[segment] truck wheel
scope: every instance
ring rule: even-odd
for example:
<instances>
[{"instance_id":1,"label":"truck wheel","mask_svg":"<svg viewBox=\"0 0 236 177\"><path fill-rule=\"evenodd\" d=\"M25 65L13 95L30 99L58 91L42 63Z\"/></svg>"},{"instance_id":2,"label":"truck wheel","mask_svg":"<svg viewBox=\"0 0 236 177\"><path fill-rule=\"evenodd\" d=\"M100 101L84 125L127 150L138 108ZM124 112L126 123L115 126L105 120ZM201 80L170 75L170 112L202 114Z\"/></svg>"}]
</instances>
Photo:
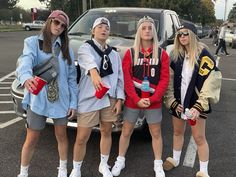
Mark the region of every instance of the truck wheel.
<instances>
[{"instance_id":1,"label":"truck wheel","mask_svg":"<svg viewBox=\"0 0 236 177\"><path fill-rule=\"evenodd\" d=\"M26 31L30 31L30 27L28 26L26 26L25 29Z\"/></svg>"}]
</instances>

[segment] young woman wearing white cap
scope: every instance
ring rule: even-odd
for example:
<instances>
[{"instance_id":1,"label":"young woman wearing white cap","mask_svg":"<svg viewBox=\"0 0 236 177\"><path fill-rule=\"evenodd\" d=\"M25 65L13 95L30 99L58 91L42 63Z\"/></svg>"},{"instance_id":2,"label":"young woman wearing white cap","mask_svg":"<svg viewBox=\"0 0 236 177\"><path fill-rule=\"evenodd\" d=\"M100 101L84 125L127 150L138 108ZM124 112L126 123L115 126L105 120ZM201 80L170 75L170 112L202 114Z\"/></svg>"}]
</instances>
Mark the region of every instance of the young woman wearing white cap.
<instances>
[{"instance_id":1,"label":"young woman wearing white cap","mask_svg":"<svg viewBox=\"0 0 236 177\"><path fill-rule=\"evenodd\" d=\"M197 31L193 23L184 23L176 33L174 44L174 48L170 56L171 60L170 69L170 81L165 100L167 107L171 110L169 111L172 115L173 131L173 156L167 158L163 165L164 170L168 171L178 166L180 162L180 158L184 141L184 135L187 118L191 118L188 123L193 126L191 126L192 135L195 141L196 142L200 165L200 171L197 172L196 177L209 177L208 172L209 149L205 134L205 131L207 114L211 112L211 103L216 103L219 99L221 84L221 74L217 67L214 59L208 51L203 43L200 43L196 35ZM189 114L186 108L190 109Z\"/></svg>"},{"instance_id":2,"label":"young woman wearing white cap","mask_svg":"<svg viewBox=\"0 0 236 177\"><path fill-rule=\"evenodd\" d=\"M69 23L69 18L63 11L55 10L49 16L42 30L40 35L30 37L25 39L23 53L18 60L18 66L16 71L18 79L25 88L23 102L23 106L27 112L27 117L26 121L27 131L26 139L22 149L21 160L21 169L18 177L28 177L28 171L29 165L34 153L36 145L39 139L41 130L44 130L46 119L49 117L53 119L60 160L60 164L58 173L58 177L67 177L67 155L68 143L66 130L68 119L74 117L77 109L77 87L76 78L77 74L74 62L74 55L72 49L69 48L68 43L67 30ZM33 74L33 67L50 59L53 55L56 64L57 62L57 67L54 80L47 83L37 95L32 94L37 87L38 83Z\"/></svg>"},{"instance_id":3,"label":"young woman wearing white cap","mask_svg":"<svg viewBox=\"0 0 236 177\"><path fill-rule=\"evenodd\" d=\"M152 145L155 157L154 164L154 169L156 177L165 177L165 175L162 166L162 140L161 131L162 109L161 107L162 103L162 97L164 94L168 85L169 77L169 58L166 52L158 46L157 33L155 27L154 21L152 18L145 16L138 22L136 35L133 48L127 50L124 56L122 65L123 67L125 86L126 97L124 111L124 121L120 138L119 147L119 155L112 170L112 174L115 176L119 176L121 171L125 166L125 157L133 130L136 122L141 111L143 111L148 124L152 139ZM150 89L149 87L146 96L142 95L142 83L145 79L149 81Z\"/></svg>"},{"instance_id":4,"label":"young woman wearing white cap","mask_svg":"<svg viewBox=\"0 0 236 177\"><path fill-rule=\"evenodd\" d=\"M101 17L96 19L92 28L92 40L87 41L79 48L78 55L78 60L81 70L81 78L79 83L78 106L78 116L77 120L78 124L76 140L74 147L73 162L73 169L69 177L81 177L81 170L80 170L86 151L86 146L90 136L93 127L99 124L101 134L100 147L101 159L99 167L99 172L103 174L103 177L112 177L108 164L107 164L110 152L112 141L111 132L112 134L112 123L116 121L121 110L122 101L124 98L124 84L121 60L119 54L106 43L110 32L110 24L107 18ZM102 85L108 87L109 89L104 96L99 99L95 97L95 93L102 89Z\"/></svg>"}]
</instances>

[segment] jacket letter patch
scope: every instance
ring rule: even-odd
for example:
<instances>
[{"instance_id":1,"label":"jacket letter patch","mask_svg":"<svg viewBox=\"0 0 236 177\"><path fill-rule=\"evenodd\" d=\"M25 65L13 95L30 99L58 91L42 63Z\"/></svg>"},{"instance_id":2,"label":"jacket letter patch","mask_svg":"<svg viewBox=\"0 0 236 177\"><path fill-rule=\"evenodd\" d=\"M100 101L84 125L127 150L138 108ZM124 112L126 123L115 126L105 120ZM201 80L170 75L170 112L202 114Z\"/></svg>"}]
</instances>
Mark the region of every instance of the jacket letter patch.
<instances>
[{"instance_id":1,"label":"jacket letter patch","mask_svg":"<svg viewBox=\"0 0 236 177\"><path fill-rule=\"evenodd\" d=\"M201 61L199 69L199 74L202 76L208 75L210 71L214 68L214 63L208 56L204 56Z\"/></svg>"}]
</instances>

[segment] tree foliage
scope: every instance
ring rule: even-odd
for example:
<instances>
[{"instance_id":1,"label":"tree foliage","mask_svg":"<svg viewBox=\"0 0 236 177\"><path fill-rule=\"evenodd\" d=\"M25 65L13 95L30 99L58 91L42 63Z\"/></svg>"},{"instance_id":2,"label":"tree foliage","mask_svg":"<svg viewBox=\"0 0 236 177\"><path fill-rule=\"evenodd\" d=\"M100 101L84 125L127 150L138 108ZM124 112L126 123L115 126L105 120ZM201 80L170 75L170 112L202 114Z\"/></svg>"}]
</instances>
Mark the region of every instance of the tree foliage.
<instances>
[{"instance_id":1,"label":"tree foliage","mask_svg":"<svg viewBox=\"0 0 236 177\"><path fill-rule=\"evenodd\" d=\"M0 0L0 9L11 9L15 8L15 7L19 0Z\"/></svg>"},{"instance_id":2,"label":"tree foliage","mask_svg":"<svg viewBox=\"0 0 236 177\"><path fill-rule=\"evenodd\" d=\"M216 19L214 13L214 5L211 0L87 0L88 9L90 6L90 1L92 8L107 7L138 7L157 8L170 9L176 11L182 19L188 20L197 23L205 24L214 23ZM64 10L69 16L72 21L79 16L82 12L82 0L38 0L41 2L45 3L51 10L58 9Z\"/></svg>"},{"instance_id":3,"label":"tree foliage","mask_svg":"<svg viewBox=\"0 0 236 177\"><path fill-rule=\"evenodd\" d=\"M228 20L233 22L236 23L236 3L232 5L234 6L233 7L229 13L228 18Z\"/></svg>"}]
</instances>

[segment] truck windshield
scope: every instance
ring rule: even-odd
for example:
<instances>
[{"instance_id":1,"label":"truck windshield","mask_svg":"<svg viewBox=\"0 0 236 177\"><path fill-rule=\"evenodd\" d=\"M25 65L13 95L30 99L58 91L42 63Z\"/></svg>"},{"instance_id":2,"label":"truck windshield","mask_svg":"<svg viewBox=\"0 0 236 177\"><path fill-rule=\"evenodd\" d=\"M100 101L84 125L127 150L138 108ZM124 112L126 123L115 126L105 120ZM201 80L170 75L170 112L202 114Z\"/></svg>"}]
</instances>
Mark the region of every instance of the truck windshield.
<instances>
[{"instance_id":1,"label":"truck windshield","mask_svg":"<svg viewBox=\"0 0 236 177\"><path fill-rule=\"evenodd\" d=\"M160 41L159 24L160 18L159 14L155 13L149 13L139 11L135 12L131 12L122 10L105 10L103 11L99 10L95 11L91 10L92 11L87 11L84 15L75 21L72 26L69 30L69 35L91 35L91 30L93 23L94 22L96 18L102 17L106 17L110 21L111 27L110 36L114 36L123 37L129 39L134 39L136 32L136 27L139 20L141 18L144 16L149 16L154 19L156 28L158 33L158 38Z\"/></svg>"}]
</instances>

